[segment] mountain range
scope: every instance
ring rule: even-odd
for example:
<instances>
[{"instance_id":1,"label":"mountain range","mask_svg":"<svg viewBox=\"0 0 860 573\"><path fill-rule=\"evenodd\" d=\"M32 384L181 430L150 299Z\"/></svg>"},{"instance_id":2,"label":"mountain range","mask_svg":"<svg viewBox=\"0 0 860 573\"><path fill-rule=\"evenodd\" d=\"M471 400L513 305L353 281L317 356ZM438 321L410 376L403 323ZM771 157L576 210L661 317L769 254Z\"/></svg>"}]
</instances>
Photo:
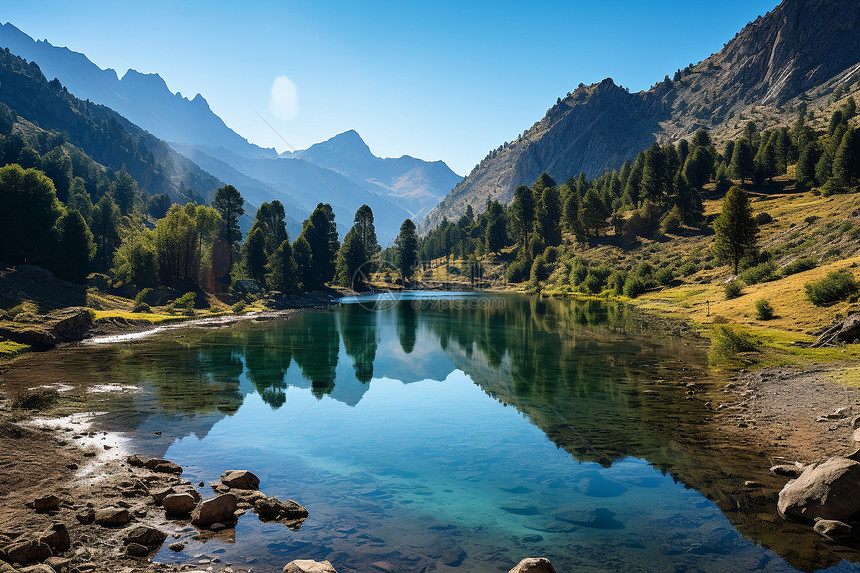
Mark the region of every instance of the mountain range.
<instances>
[{"instance_id":1,"label":"mountain range","mask_svg":"<svg viewBox=\"0 0 860 573\"><path fill-rule=\"evenodd\" d=\"M36 62L47 78L56 78L78 98L105 105L162 140L214 176L237 187L249 203L255 205L276 199L283 203L293 229L320 202L332 203L341 226L348 226L354 212L363 203L370 205L375 214L380 240L387 242L394 238L404 218L420 219L462 180L442 161L428 162L408 156L385 158L376 157L357 133L351 130L304 150L278 155L276 151L254 145L228 127L211 109L201 94L189 99L171 91L159 74L146 74L130 69L120 78L113 69L101 69L83 54L34 39L11 24L0 25L0 45L28 60Z\"/></svg>"},{"instance_id":2,"label":"mountain range","mask_svg":"<svg viewBox=\"0 0 860 573\"><path fill-rule=\"evenodd\" d=\"M716 142L739 136L747 120L754 120L760 130L793 123L802 104L810 109L821 107L835 88L860 80L860 4L854 0L785 0L774 9L745 26L723 49L697 64L678 71L643 92L631 93L610 79L588 86L581 86L552 105L544 117L513 140L490 152L422 222L425 231L445 218L455 219L470 205L478 212L484 211L488 198L510 203L517 185L533 183L544 170L560 182L584 172L589 178L618 167L655 142L666 143L689 137L700 128L708 128Z\"/></svg>"}]
</instances>

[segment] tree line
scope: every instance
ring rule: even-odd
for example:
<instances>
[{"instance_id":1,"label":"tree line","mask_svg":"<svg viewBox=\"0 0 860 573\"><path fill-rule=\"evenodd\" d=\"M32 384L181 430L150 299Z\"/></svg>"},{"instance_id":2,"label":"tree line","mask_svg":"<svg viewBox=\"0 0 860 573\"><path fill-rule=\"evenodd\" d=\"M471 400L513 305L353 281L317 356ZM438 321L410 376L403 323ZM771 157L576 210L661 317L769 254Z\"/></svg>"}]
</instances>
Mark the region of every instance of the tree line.
<instances>
[{"instance_id":1,"label":"tree line","mask_svg":"<svg viewBox=\"0 0 860 573\"><path fill-rule=\"evenodd\" d=\"M701 229L706 223L703 213L703 192L709 183L716 197L725 197L737 181L741 185L729 196L729 212L746 209L743 222L718 228L714 254L737 269L742 259L755 249L749 247L756 232L749 230L749 207L739 207L741 189L748 184L765 186L778 176L788 174L800 185L823 195L849 190L860 178L860 135L848 122L856 113L856 102L849 97L832 114L826 132L817 132L809 126L810 113L802 106L793 126L761 131L752 120L746 123L740 136L718 147L706 129L698 129L690 139L671 144L655 143L618 168L591 179L582 173L559 184L546 171L530 186L520 185L514 190L510 207L489 199L484 212L476 216L470 205L458 221L444 220L419 241L418 249L424 261L442 257L478 261L488 255L510 249L507 279L512 282L542 282L552 273L562 244L583 244L594 239L633 246L638 238L673 232L684 226ZM608 287L612 269L601 269L593 284ZM615 280L620 293L626 280Z\"/></svg>"}]
</instances>

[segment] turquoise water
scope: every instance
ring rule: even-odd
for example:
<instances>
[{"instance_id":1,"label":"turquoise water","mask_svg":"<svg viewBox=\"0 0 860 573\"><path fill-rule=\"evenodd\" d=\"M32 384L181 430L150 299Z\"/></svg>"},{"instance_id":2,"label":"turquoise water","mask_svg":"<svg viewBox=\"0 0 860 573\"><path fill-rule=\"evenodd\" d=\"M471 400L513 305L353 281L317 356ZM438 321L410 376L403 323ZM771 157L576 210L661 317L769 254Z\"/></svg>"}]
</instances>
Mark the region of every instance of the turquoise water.
<instances>
[{"instance_id":1,"label":"turquoise water","mask_svg":"<svg viewBox=\"0 0 860 573\"><path fill-rule=\"evenodd\" d=\"M279 571L291 558L329 559L339 571L506 571L525 556L549 556L558 571L735 571L856 570L806 529L775 520L774 497L782 482L766 476L767 463L731 448L708 425L712 411L700 400L687 400L686 383L705 377L703 348L680 339L654 333L624 306L591 302L543 301L528 297L450 294L406 299L351 299L332 312L307 311L285 319L222 329L173 331L125 344L86 347L69 351L61 362L39 368L73 386L120 382L141 388L137 394L115 397L101 427L131 432L135 449L177 461L192 481L213 482L225 469L250 469L260 477L262 492L302 503L311 514L297 532L276 523L262 523L252 512L242 517L233 532L194 540L192 530L182 533L189 548L178 554L163 548L157 560L185 563L193 555L216 557L238 570ZM741 485L746 478L765 481L765 491L748 492Z\"/></svg>"}]
</instances>

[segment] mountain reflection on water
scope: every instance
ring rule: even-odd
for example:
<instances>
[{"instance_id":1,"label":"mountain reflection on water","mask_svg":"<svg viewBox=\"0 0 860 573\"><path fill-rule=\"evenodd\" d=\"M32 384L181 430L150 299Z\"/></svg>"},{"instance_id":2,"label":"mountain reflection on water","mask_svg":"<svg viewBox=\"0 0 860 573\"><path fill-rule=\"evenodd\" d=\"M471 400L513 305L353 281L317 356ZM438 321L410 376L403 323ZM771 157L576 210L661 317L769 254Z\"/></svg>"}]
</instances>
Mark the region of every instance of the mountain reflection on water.
<instances>
[{"instance_id":1,"label":"mountain reflection on water","mask_svg":"<svg viewBox=\"0 0 860 573\"><path fill-rule=\"evenodd\" d=\"M823 544L808 528L786 524L775 515L775 493L783 482L767 474L768 461L737 448L713 428L711 410L699 400L686 400L686 383L706 378L704 349L694 342L658 333L624 304L593 301L563 301L513 295L460 294L453 299L412 295L399 300L348 299L333 312L305 311L282 320L245 323L227 328L175 330L125 344L88 346L20 360L3 375L8 384L60 379L80 401L79 407L106 412L97 419L99 429L132 432L134 447L151 455L165 455L183 465L194 480L209 481L229 467L247 467L260 475L266 492L300 500L312 514L298 533L243 518L236 529L236 544L210 541L199 552L218 546L234 564L252 560L275 570L290 558L329 558L340 571L364 571L371 562L385 561L400 571L440 570L499 571L528 555L548 555L561 570L697 571L810 571L827 567L851 570L856 553ZM113 383L135 385L138 392L99 394L97 406L88 387ZM767 487L753 493L742 486L745 479L758 479ZM164 549L158 559L183 560Z\"/></svg>"}]
</instances>

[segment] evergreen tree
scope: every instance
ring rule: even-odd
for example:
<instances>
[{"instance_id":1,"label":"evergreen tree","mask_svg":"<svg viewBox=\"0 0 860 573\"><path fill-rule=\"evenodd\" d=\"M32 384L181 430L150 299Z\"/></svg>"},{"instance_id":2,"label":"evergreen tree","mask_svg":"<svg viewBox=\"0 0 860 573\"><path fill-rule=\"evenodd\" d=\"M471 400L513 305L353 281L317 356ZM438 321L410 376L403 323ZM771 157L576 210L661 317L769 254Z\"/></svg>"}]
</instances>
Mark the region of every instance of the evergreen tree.
<instances>
[{"instance_id":1,"label":"evergreen tree","mask_svg":"<svg viewBox=\"0 0 860 573\"><path fill-rule=\"evenodd\" d=\"M725 196L721 213L714 222L715 240L713 247L714 253L721 261L730 263L733 267L734 273L737 274L740 261L745 256L753 252L756 246L758 228L752 215L748 197L740 187L734 186L729 190Z\"/></svg>"},{"instance_id":2,"label":"evergreen tree","mask_svg":"<svg viewBox=\"0 0 860 573\"><path fill-rule=\"evenodd\" d=\"M857 169L857 162L858 156L856 131L852 128L848 128L845 132L833 160L832 173L836 184L840 187L845 188L851 185L852 181Z\"/></svg>"},{"instance_id":3,"label":"evergreen tree","mask_svg":"<svg viewBox=\"0 0 860 573\"><path fill-rule=\"evenodd\" d=\"M313 276L312 269L312 255L310 246L304 236L300 235L292 245L292 252L296 267L297 287L304 291L310 290L312 287Z\"/></svg>"},{"instance_id":4,"label":"evergreen tree","mask_svg":"<svg viewBox=\"0 0 860 573\"><path fill-rule=\"evenodd\" d=\"M730 166L733 178L740 180L742 186L746 179L751 177L754 173L754 156L750 142L747 138L741 138L735 142Z\"/></svg>"},{"instance_id":5,"label":"evergreen tree","mask_svg":"<svg viewBox=\"0 0 860 573\"><path fill-rule=\"evenodd\" d=\"M257 209L255 225L259 225L264 234L265 240L265 251L267 256L280 246L284 240L287 240L287 236L284 207L280 201L275 200L270 203L265 202Z\"/></svg>"},{"instance_id":6,"label":"evergreen tree","mask_svg":"<svg viewBox=\"0 0 860 573\"><path fill-rule=\"evenodd\" d=\"M363 278L359 271L367 261L364 246L355 225L346 235L340 249L337 260L336 268L338 283L343 286L353 289L357 289L363 285Z\"/></svg>"},{"instance_id":7,"label":"evergreen tree","mask_svg":"<svg viewBox=\"0 0 860 573\"><path fill-rule=\"evenodd\" d=\"M353 229L356 231L357 238L363 250L364 263L369 263L376 260L381 250L375 231L373 212L369 206L364 204L355 212ZM467 208L467 215L470 215L470 211L471 207ZM368 266L368 271L373 270Z\"/></svg>"},{"instance_id":8,"label":"evergreen tree","mask_svg":"<svg viewBox=\"0 0 860 573\"><path fill-rule=\"evenodd\" d=\"M231 268L235 250L241 239L241 232L238 221L240 216L244 214L244 200L238 190L231 185L227 185L217 190L211 205L218 211L221 217L220 237L224 240L227 246L228 258L227 269ZM229 270L226 278L229 280Z\"/></svg>"},{"instance_id":9,"label":"evergreen tree","mask_svg":"<svg viewBox=\"0 0 860 573\"><path fill-rule=\"evenodd\" d=\"M120 170L116 172L114 179L111 185L111 193L122 215L128 215L133 211L139 195L136 181L130 175L126 169L125 163Z\"/></svg>"},{"instance_id":10,"label":"evergreen tree","mask_svg":"<svg viewBox=\"0 0 860 573\"><path fill-rule=\"evenodd\" d=\"M538 178L532 186L532 190L535 198L538 198L543 192L546 188L556 187L556 181L545 171L540 174Z\"/></svg>"},{"instance_id":11,"label":"evergreen tree","mask_svg":"<svg viewBox=\"0 0 860 573\"><path fill-rule=\"evenodd\" d=\"M93 236L81 214L73 210L67 210L59 217L54 228L55 239L56 243L54 269L58 276L71 282L80 283L84 282L89 272L89 264L95 254L95 245L93 241Z\"/></svg>"},{"instance_id":12,"label":"evergreen tree","mask_svg":"<svg viewBox=\"0 0 860 573\"><path fill-rule=\"evenodd\" d=\"M683 175L686 180L695 190L700 191L709 178L713 167L713 159L707 147L696 147L685 163L683 169Z\"/></svg>"},{"instance_id":13,"label":"evergreen tree","mask_svg":"<svg viewBox=\"0 0 860 573\"><path fill-rule=\"evenodd\" d=\"M92 222L92 217L93 205L89 194L86 189L84 180L80 177L75 177L70 184L69 194L67 206L71 209L78 211L84 218L88 225Z\"/></svg>"},{"instance_id":14,"label":"evergreen tree","mask_svg":"<svg viewBox=\"0 0 860 573\"><path fill-rule=\"evenodd\" d=\"M667 184L666 179L668 175L668 167L665 155L659 145L655 143L645 151L645 154L642 173L641 188L644 198L656 202L661 202L667 190Z\"/></svg>"},{"instance_id":15,"label":"evergreen tree","mask_svg":"<svg viewBox=\"0 0 860 573\"><path fill-rule=\"evenodd\" d=\"M827 145L820 155L815 167L815 179L817 184L822 185L831 177L832 173L833 159L833 155Z\"/></svg>"},{"instance_id":16,"label":"evergreen tree","mask_svg":"<svg viewBox=\"0 0 860 573\"><path fill-rule=\"evenodd\" d=\"M562 241L561 224L561 207L559 194L557 186L545 187L537 203L535 215L535 232L540 235L548 246L556 246L560 245Z\"/></svg>"},{"instance_id":17,"label":"evergreen tree","mask_svg":"<svg viewBox=\"0 0 860 573\"><path fill-rule=\"evenodd\" d=\"M53 182L40 171L33 169L23 169L20 165L12 164L0 168L0 255L9 263L37 263L47 260L51 246L51 230L62 213L62 207L57 199Z\"/></svg>"},{"instance_id":18,"label":"evergreen tree","mask_svg":"<svg viewBox=\"0 0 860 573\"><path fill-rule=\"evenodd\" d=\"M265 286L265 268L268 258L266 254L266 235L264 231L264 226L255 224L249 232L243 248L245 268L251 278L256 281L262 286Z\"/></svg>"},{"instance_id":19,"label":"evergreen tree","mask_svg":"<svg viewBox=\"0 0 860 573\"><path fill-rule=\"evenodd\" d=\"M490 200L487 205L486 215L487 219L487 224L485 232L485 240L487 251L498 254L505 245L507 241L506 230L506 224L503 207L499 202ZM545 189L544 193L555 187Z\"/></svg>"},{"instance_id":20,"label":"evergreen tree","mask_svg":"<svg viewBox=\"0 0 860 573\"><path fill-rule=\"evenodd\" d=\"M311 256L311 267L306 288L316 288L321 287L334 279L336 258L340 246L337 237L337 232L334 223L334 215L330 205L319 203L312 213L309 219L305 221L301 235L307 242L310 248Z\"/></svg>"},{"instance_id":21,"label":"evergreen tree","mask_svg":"<svg viewBox=\"0 0 860 573\"><path fill-rule=\"evenodd\" d=\"M605 206L595 189L588 189L580 204L579 216L580 223L583 229L594 232L594 234L599 235L601 230L606 226L606 219L608 216Z\"/></svg>"},{"instance_id":22,"label":"evergreen tree","mask_svg":"<svg viewBox=\"0 0 860 573\"><path fill-rule=\"evenodd\" d=\"M266 283L270 289L276 290L285 293L291 293L296 291L298 287L297 283L298 271L297 264L292 253L292 247L287 237L269 257L266 267Z\"/></svg>"},{"instance_id":23,"label":"evergreen tree","mask_svg":"<svg viewBox=\"0 0 860 573\"><path fill-rule=\"evenodd\" d=\"M696 224L700 222L702 218L704 210L701 195L698 190L689 184L683 174L678 173L675 180L676 198L676 206L680 212L683 222L690 224Z\"/></svg>"},{"instance_id":24,"label":"evergreen tree","mask_svg":"<svg viewBox=\"0 0 860 573\"><path fill-rule=\"evenodd\" d=\"M795 174L798 184L807 187L814 185L816 178L816 165L819 159L819 147L818 143L814 141L809 141L801 152L795 168Z\"/></svg>"},{"instance_id":25,"label":"evergreen tree","mask_svg":"<svg viewBox=\"0 0 860 573\"><path fill-rule=\"evenodd\" d=\"M406 219L402 224L398 235L395 241L395 255L396 259L395 264L404 279L409 279L412 275L413 268L417 261L417 245L418 243L415 224L411 219Z\"/></svg>"},{"instance_id":26,"label":"evergreen tree","mask_svg":"<svg viewBox=\"0 0 860 573\"><path fill-rule=\"evenodd\" d=\"M513 228L517 240L522 250L529 244L530 233L534 224L535 210L535 203L534 196L531 189L524 185L519 185L514 192L514 199L511 208Z\"/></svg>"},{"instance_id":27,"label":"evergreen tree","mask_svg":"<svg viewBox=\"0 0 860 573\"><path fill-rule=\"evenodd\" d=\"M97 247L96 258L98 262L98 268L105 270L110 266L114 252L119 246L121 242L120 237L121 215L119 209L113 200L110 194L105 194L94 207L91 227Z\"/></svg>"}]
</instances>

